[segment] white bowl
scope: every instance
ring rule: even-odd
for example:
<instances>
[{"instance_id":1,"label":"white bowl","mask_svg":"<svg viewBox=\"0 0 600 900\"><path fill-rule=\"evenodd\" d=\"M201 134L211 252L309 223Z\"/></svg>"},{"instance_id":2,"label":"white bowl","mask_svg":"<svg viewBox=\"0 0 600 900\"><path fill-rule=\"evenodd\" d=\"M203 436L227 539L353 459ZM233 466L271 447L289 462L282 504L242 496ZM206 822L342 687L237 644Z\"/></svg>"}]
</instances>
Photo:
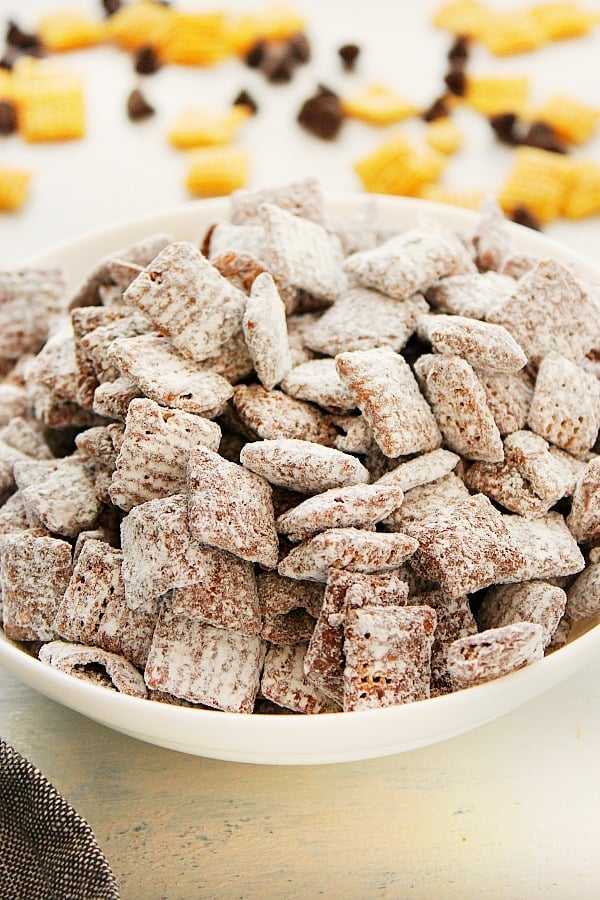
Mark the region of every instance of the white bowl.
<instances>
[{"instance_id":1,"label":"white bowl","mask_svg":"<svg viewBox=\"0 0 600 900\"><path fill-rule=\"evenodd\" d=\"M492 682L448 695L401 706L359 712L305 716L242 715L172 706L128 697L56 671L34 659L0 633L0 665L40 693L111 728L144 741L191 754L226 760L267 764L313 764L347 762L398 753L447 739L497 718L560 683L596 657L600 651L600 624L587 622L567 644L536 663ZM80 236L60 244L34 260L55 262L65 265L74 283L102 256L154 231L168 231L178 239L196 240L211 223L228 218L228 200L220 199L190 203ZM421 215L429 216L467 235L472 231L478 215L468 211L412 199L379 196L376 201L379 225L407 228ZM583 277L600 282L600 270L546 237L516 225L508 225L521 252L550 256L573 266ZM347 220L375 201L366 195L343 195L328 199L330 211Z\"/></svg>"}]
</instances>

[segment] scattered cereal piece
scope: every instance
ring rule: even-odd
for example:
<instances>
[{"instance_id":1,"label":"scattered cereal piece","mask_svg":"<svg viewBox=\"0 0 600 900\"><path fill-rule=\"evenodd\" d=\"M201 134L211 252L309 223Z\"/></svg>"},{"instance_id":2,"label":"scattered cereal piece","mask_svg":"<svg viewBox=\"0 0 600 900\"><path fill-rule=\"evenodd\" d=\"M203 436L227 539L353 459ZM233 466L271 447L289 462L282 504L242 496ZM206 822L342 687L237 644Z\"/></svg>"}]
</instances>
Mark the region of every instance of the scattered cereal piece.
<instances>
[{"instance_id":1,"label":"scattered cereal piece","mask_svg":"<svg viewBox=\"0 0 600 900\"><path fill-rule=\"evenodd\" d=\"M600 122L600 108L593 107L562 94L553 94L542 107L536 110L536 117L552 127L558 135L573 144L582 144L591 138Z\"/></svg>"},{"instance_id":2,"label":"scattered cereal piece","mask_svg":"<svg viewBox=\"0 0 600 900\"><path fill-rule=\"evenodd\" d=\"M190 451L188 474L188 486L189 494L188 509L189 525L192 535L202 543L233 553L237 556L252 562L258 562L268 568L274 568L277 563L279 550L270 487L262 478L252 472L226 460L207 448L197 446Z\"/></svg>"},{"instance_id":3,"label":"scattered cereal piece","mask_svg":"<svg viewBox=\"0 0 600 900\"><path fill-rule=\"evenodd\" d=\"M504 12L488 10L477 36L495 56L504 56L531 51L543 44L545 40L545 33L529 9Z\"/></svg>"},{"instance_id":4,"label":"scattered cereal piece","mask_svg":"<svg viewBox=\"0 0 600 900\"><path fill-rule=\"evenodd\" d=\"M397 483L362 484L329 490L307 499L278 518L276 523L278 531L284 534L293 542L303 541L315 533L333 528L357 527L370 528L387 516L402 503L403 495L402 489Z\"/></svg>"},{"instance_id":5,"label":"scattered cereal piece","mask_svg":"<svg viewBox=\"0 0 600 900\"><path fill-rule=\"evenodd\" d=\"M416 195L423 185L436 180L442 172L447 160L445 156L428 147L414 149L404 136L397 135L388 139L373 152L356 163L355 169L365 189L369 192L408 196Z\"/></svg>"},{"instance_id":6,"label":"scattered cereal piece","mask_svg":"<svg viewBox=\"0 0 600 900\"><path fill-rule=\"evenodd\" d=\"M477 0L447 0L437 11L433 19L433 24L439 28L445 29L457 34L477 38L489 14L489 9Z\"/></svg>"},{"instance_id":7,"label":"scattered cereal piece","mask_svg":"<svg viewBox=\"0 0 600 900\"><path fill-rule=\"evenodd\" d=\"M514 153L514 165L500 193L499 201L503 209L509 212L519 205L526 205L543 224L549 223L558 217L568 191L571 175L571 162L554 153L531 147L518 147Z\"/></svg>"},{"instance_id":8,"label":"scattered cereal piece","mask_svg":"<svg viewBox=\"0 0 600 900\"><path fill-rule=\"evenodd\" d=\"M289 439L314 442L333 448L337 433L329 416L309 403L291 397L279 390L267 391L259 385L238 385L234 390L233 402L236 410L246 427L250 428L254 434L266 440Z\"/></svg>"},{"instance_id":9,"label":"scattered cereal piece","mask_svg":"<svg viewBox=\"0 0 600 900\"><path fill-rule=\"evenodd\" d=\"M307 645L304 641L290 646L270 646L267 651L261 683L261 692L267 698L281 706L303 714L331 713L339 711L339 705L310 682L304 675L304 661Z\"/></svg>"},{"instance_id":10,"label":"scattered cereal piece","mask_svg":"<svg viewBox=\"0 0 600 900\"><path fill-rule=\"evenodd\" d=\"M368 87L349 97L343 98L341 102L344 114L349 117L359 119L373 125L388 125L417 114L417 108L394 91L383 84L373 84Z\"/></svg>"},{"instance_id":11,"label":"scattered cereal piece","mask_svg":"<svg viewBox=\"0 0 600 900\"><path fill-rule=\"evenodd\" d=\"M465 359L475 368L503 372L516 372L525 366L527 358L515 340L505 328L471 318L454 315L438 315L421 316L418 326L418 334L421 339L430 342L435 352L442 354L453 354Z\"/></svg>"},{"instance_id":12,"label":"scattered cereal piece","mask_svg":"<svg viewBox=\"0 0 600 900\"><path fill-rule=\"evenodd\" d=\"M579 161L573 163L572 180L563 204L562 215L571 219L577 219L596 214L600 211L600 166L592 161Z\"/></svg>"},{"instance_id":13,"label":"scattered cereal piece","mask_svg":"<svg viewBox=\"0 0 600 900\"><path fill-rule=\"evenodd\" d=\"M550 2L537 4L531 8L530 13L544 33L547 40L558 40L577 36L587 33L590 28L589 14L575 2L568 0L564 2L554 0Z\"/></svg>"},{"instance_id":14,"label":"scattered cereal piece","mask_svg":"<svg viewBox=\"0 0 600 900\"><path fill-rule=\"evenodd\" d=\"M478 590L493 583L508 579L517 567L525 563L519 543L513 540L501 514L494 508L487 497L480 494L453 504L447 509L441 508L434 514L419 522L406 525L406 533L418 540L418 548L411 561L411 566L423 576L440 582L443 591L451 598Z\"/></svg>"},{"instance_id":15,"label":"scattered cereal piece","mask_svg":"<svg viewBox=\"0 0 600 900\"><path fill-rule=\"evenodd\" d=\"M540 625L543 629L543 645L547 647L565 611L567 596L561 588L544 582L532 582L492 587L488 589L477 612L477 620L480 631L501 627L519 622L531 622Z\"/></svg>"},{"instance_id":16,"label":"scattered cereal piece","mask_svg":"<svg viewBox=\"0 0 600 900\"><path fill-rule=\"evenodd\" d=\"M476 459L492 462L500 462L503 458L502 441L483 388L475 372L467 361L457 356L432 355L420 357L415 366L415 372L423 383L426 396L433 409L438 426L450 448L468 459Z\"/></svg>"},{"instance_id":17,"label":"scattered cereal piece","mask_svg":"<svg viewBox=\"0 0 600 900\"><path fill-rule=\"evenodd\" d=\"M58 52L77 49L94 45L103 41L105 36L104 26L87 16L75 11L66 11L42 17L38 22L38 34L42 43L49 51Z\"/></svg>"},{"instance_id":18,"label":"scattered cereal piece","mask_svg":"<svg viewBox=\"0 0 600 900\"><path fill-rule=\"evenodd\" d=\"M134 2L123 4L111 15L106 24L108 36L125 49L130 50L137 50L148 43L158 48L171 20L172 10L161 3L149 3L144 0L135 0Z\"/></svg>"},{"instance_id":19,"label":"scattered cereal piece","mask_svg":"<svg viewBox=\"0 0 600 900\"><path fill-rule=\"evenodd\" d=\"M399 567L405 560L413 555L418 546L417 541L402 533L385 534L348 527L331 529L320 533L296 547L279 563L278 572L287 577L326 583L330 566L366 573L381 572Z\"/></svg>"},{"instance_id":20,"label":"scattered cereal piece","mask_svg":"<svg viewBox=\"0 0 600 900\"><path fill-rule=\"evenodd\" d=\"M0 211L11 212L19 210L25 203L28 195L29 187L32 175L31 171L18 167L2 165L0 168Z\"/></svg>"},{"instance_id":21,"label":"scattered cereal piece","mask_svg":"<svg viewBox=\"0 0 600 900\"><path fill-rule=\"evenodd\" d=\"M373 431L375 439L386 456L393 457L436 449L442 441L432 413L420 392L410 368L401 356L386 348L340 353L336 358L338 373L355 398L356 403Z\"/></svg>"},{"instance_id":22,"label":"scattered cereal piece","mask_svg":"<svg viewBox=\"0 0 600 900\"><path fill-rule=\"evenodd\" d=\"M235 105L223 113L215 113L200 109L190 108L181 113L169 130L167 136L170 144L175 147L181 149L215 145L228 144L234 139L241 125L251 114L246 106Z\"/></svg>"},{"instance_id":23,"label":"scattered cereal piece","mask_svg":"<svg viewBox=\"0 0 600 900\"><path fill-rule=\"evenodd\" d=\"M38 657L40 661L67 674L109 689L115 690L129 696L145 698L147 693L142 675L134 665L123 657L96 647L92 647L56 640L52 640L40 648ZM102 672L98 672L97 667L101 667Z\"/></svg>"},{"instance_id":24,"label":"scattered cereal piece","mask_svg":"<svg viewBox=\"0 0 600 900\"><path fill-rule=\"evenodd\" d=\"M193 151L191 155L186 180L186 187L191 194L203 197L226 195L244 187L247 181L250 160L247 151L230 148L215 148L209 147Z\"/></svg>"},{"instance_id":25,"label":"scattered cereal piece","mask_svg":"<svg viewBox=\"0 0 600 900\"><path fill-rule=\"evenodd\" d=\"M16 99L18 107L19 132L27 142L39 142L76 139L82 138L85 131L85 119L83 85L80 77L71 71L54 68L42 61L21 58L14 71Z\"/></svg>"},{"instance_id":26,"label":"scattered cereal piece","mask_svg":"<svg viewBox=\"0 0 600 900\"><path fill-rule=\"evenodd\" d=\"M533 662L543 657L543 641L544 631L541 625L528 622L519 622L488 630L478 634L459 639L450 646L447 657L448 668L454 690L459 690L489 681L507 674Z\"/></svg>"},{"instance_id":27,"label":"scattered cereal piece","mask_svg":"<svg viewBox=\"0 0 600 900\"><path fill-rule=\"evenodd\" d=\"M290 370L292 365L287 334L285 308L272 277L266 272L258 275L253 281L242 322L244 336L258 377L264 387L269 390L282 381Z\"/></svg>"},{"instance_id":28,"label":"scattered cereal piece","mask_svg":"<svg viewBox=\"0 0 600 900\"><path fill-rule=\"evenodd\" d=\"M476 77L468 76L465 99L468 104L483 115L490 116L508 112L518 114L525 109L528 100L529 88L529 79L524 76L504 76Z\"/></svg>"},{"instance_id":29,"label":"scattered cereal piece","mask_svg":"<svg viewBox=\"0 0 600 900\"><path fill-rule=\"evenodd\" d=\"M307 440L280 439L259 441L244 445L239 458L244 466L267 479L270 483L302 493L319 493L326 490L369 482L369 473L355 457Z\"/></svg>"},{"instance_id":30,"label":"scattered cereal piece","mask_svg":"<svg viewBox=\"0 0 600 900\"><path fill-rule=\"evenodd\" d=\"M425 133L425 137L428 144L434 149L445 154L451 155L456 152L461 148L464 136L462 131L453 121L448 118L442 118L428 123Z\"/></svg>"},{"instance_id":31,"label":"scattered cereal piece","mask_svg":"<svg viewBox=\"0 0 600 900\"><path fill-rule=\"evenodd\" d=\"M195 703L200 703L230 712L252 713L258 690L265 649L261 637L243 635L176 615L163 603L154 635L145 671L145 681L150 689L165 691Z\"/></svg>"},{"instance_id":32,"label":"scattered cereal piece","mask_svg":"<svg viewBox=\"0 0 600 900\"><path fill-rule=\"evenodd\" d=\"M378 708L425 699L430 696L431 652L436 622L435 612L428 606L392 607L368 606L361 609L350 609L346 614L344 629L344 650L346 661L344 672L344 711Z\"/></svg>"}]
</instances>

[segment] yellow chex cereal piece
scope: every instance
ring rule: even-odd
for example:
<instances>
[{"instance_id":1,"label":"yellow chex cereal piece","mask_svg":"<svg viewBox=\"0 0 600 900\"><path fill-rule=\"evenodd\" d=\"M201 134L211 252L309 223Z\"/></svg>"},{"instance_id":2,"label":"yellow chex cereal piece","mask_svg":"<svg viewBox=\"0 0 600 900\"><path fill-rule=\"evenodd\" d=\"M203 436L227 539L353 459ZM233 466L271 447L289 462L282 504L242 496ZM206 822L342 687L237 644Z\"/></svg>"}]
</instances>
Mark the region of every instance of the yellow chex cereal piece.
<instances>
[{"instance_id":1,"label":"yellow chex cereal piece","mask_svg":"<svg viewBox=\"0 0 600 900\"><path fill-rule=\"evenodd\" d=\"M502 56L531 51L543 44L546 40L546 34L529 11L519 11L503 13L488 11L484 24L478 35L479 39L486 45L490 52L497 56Z\"/></svg>"},{"instance_id":2,"label":"yellow chex cereal piece","mask_svg":"<svg viewBox=\"0 0 600 900\"><path fill-rule=\"evenodd\" d=\"M46 48L54 52L71 50L91 46L97 44L104 40L106 33L105 25L95 21L81 13L74 11L66 11L43 17L38 24L37 33Z\"/></svg>"},{"instance_id":3,"label":"yellow chex cereal piece","mask_svg":"<svg viewBox=\"0 0 600 900\"><path fill-rule=\"evenodd\" d=\"M14 97L14 79L12 74L10 71L0 68L0 100L12 100Z\"/></svg>"},{"instance_id":4,"label":"yellow chex cereal piece","mask_svg":"<svg viewBox=\"0 0 600 900\"><path fill-rule=\"evenodd\" d=\"M412 196L416 195L423 184L434 180L440 176L446 161L444 156L427 147L415 150L402 135L397 135L378 147L373 153L359 161L354 168L367 192Z\"/></svg>"},{"instance_id":5,"label":"yellow chex cereal piece","mask_svg":"<svg viewBox=\"0 0 600 900\"><path fill-rule=\"evenodd\" d=\"M17 62L14 69L15 102L17 106L19 123L19 132L26 141L35 142L75 139L81 138L85 130L85 120L83 86L80 78L73 72L54 68L42 61L22 57Z\"/></svg>"},{"instance_id":6,"label":"yellow chex cereal piece","mask_svg":"<svg viewBox=\"0 0 600 900\"><path fill-rule=\"evenodd\" d=\"M186 186L192 194L203 197L227 195L233 191L245 186L247 181L249 165L249 158L247 152L229 148L207 148L193 152L190 157L190 164L186 180Z\"/></svg>"},{"instance_id":7,"label":"yellow chex cereal piece","mask_svg":"<svg viewBox=\"0 0 600 900\"><path fill-rule=\"evenodd\" d=\"M242 123L251 116L251 111L247 106L237 105L224 113L215 113L208 111L193 109L185 110L178 118L168 132L168 139L172 146L182 149L212 145L228 144L232 141Z\"/></svg>"},{"instance_id":8,"label":"yellow chex cereal piece","mask_svg":"<svg viewBox=\"0 0 600 900\"><path fill-rule=\"evenodd\" d=\"M580 144L586 141L591 137L600 121L600 109L589 106L562 94L557 94L550 97L544 106L537 110L536 118L543 120L553 127L559 136L574 144Z\"/></svg>"},{"instance_id":9,"label":"yellow chex cereal piece","mask_svg":"<svg viewBox=\"0 0 600 900\"><path fill-rule=\"evenodd\" d=\"M31 172L23 169L4 166L0 166L0 211L15 211L21 208L27 198L31 176Z\"/></svg>"},{"instance_id":10,"label":"yellow chex cereal piece","mask_svg":"<svg viewBox=\"0 0 600 900\"><path fill-rule=\"evenodd\" d=\"M523 76L468 77L466 94L464 99L469 105L484 115L493 115L505 112L521 113L527 103L529 88L529 79Z\"/></svg>"},{"instance_id":11,"label":"yellow chex cereal piece","mask_svg":"<svg viewBox=\"0 0 600 900\"><path fill-rule=\"evenodd\" d=\"M562 210L563 215L571 219L578 219L595 214L600 212L600 167L596 162L581 160L573 163L571 184L567 192Z\"/></svg>"},{"instance_id":12,"label":"yellow chex cereal piece","mask_svg":"<svg viewBox=\"0 0 600 900\"><path fill-rule=\"evenodd\" d=\"M425 130L425 135L427 143L434 149L445 154L452 154L458 151L462 145L464 136L462 130L449 118L443 118L428 123Z\"/></svg>"},{"instance_id":13,"label":"yellow chex cereal piece","mask_svg":"<svg viewBox=\"0 0 600 900\"><path fill-rule=\"evenodd\" d=\"M489 10L481 3L476 0L452 0L443 4L434 16L433 23L437 27L448 30L456 34L466 35L477 38L485 26L485 21L489 14Z\"/></svg>"},{"instance_id":14,"label":"yellow chex cereal piece","mask_svg":"<svg viewBox=\"0 0 600 900\"><path fill-rule=\"evenodd\" d=\"M171 8L151 0L135 0L133 2L122 5L119 10L108 19L106 25L108 36L124 48L130 50L136 50L145 45L155 46L159 44L167 30L174 14Z\"/></svg>"},{"instance_id":15,"label":"yellow chex cereal piece","mask_svg":"<svg viewBox=\"0 0 600 900\"><path fill-rule=\"evenodd\" d=\"M575 2L552 2L535 6L530 9L531 14L545 34L548 40L556 40L578 36L587 33L591 26L590 15Z\"/></svg>"},{"instance_id":16,"label":"yellow chex cereal piece","mask_svg":"<svg viewBox=\"0 0 600 900\"><path fill-rule=\"evenodd\" d=\"M223 13L193 13L173 12L166 29L156 47L161 57L165 62L186 65L211 65L220 61L232 53L230 19Z\"/></svg>"},{"instance_id":17,"label":"yellow chex cereal piece","mask_svg":"<svg viewBox=\"0 0 600 900\"><path fill-rule=\"evenodd\" d=\"M476 210L480 209L481 204L485 193L483 190L459 190L447 188L441 185L435 184L429 184L423 186L419 192L419 196L423 199Z\"/></svg>"},{"instance_id":18,"label":"yellow chex cereal piece","mask_svg":"<svg viewBox=\"0 0 600 900\"><path fill-rule=\"evenodd\" d=\"M571 183L572 175L572 162L559 154L531 147L518 147L514 153L514 165L500 193L499 202L505 212L510 213L518 206L524 205L530 209L534 216L544 223L552 222L560 213Z\"/></svg>"},{"instance_id":19,"label":"yellow chex cereal piece","mask_svg":"<svg viewBox=\"0 0 600 900\"><path fill-rule=\"evenodd\" d=\"M274 5L256 13L239 17L232 25L230 38L233 51L240 54L244 54L259 40L284 40L296 34L304 32L306 27L305 21L295 13L284 6Z\"/></svg>"},{"instance_id":20,"label":"yellow chex cereal piece","mask_svg":"<svg viewBox=\"0 0 600 900\"><path fill-rule=\"evenodd\" d=\"M353 96L341 99L342 109L346 116L359 119L373 125L386 125L398 122L404 119L417 114L419 109L392 90L381 84L373 84Z\"/></svg>"}]
</instances>

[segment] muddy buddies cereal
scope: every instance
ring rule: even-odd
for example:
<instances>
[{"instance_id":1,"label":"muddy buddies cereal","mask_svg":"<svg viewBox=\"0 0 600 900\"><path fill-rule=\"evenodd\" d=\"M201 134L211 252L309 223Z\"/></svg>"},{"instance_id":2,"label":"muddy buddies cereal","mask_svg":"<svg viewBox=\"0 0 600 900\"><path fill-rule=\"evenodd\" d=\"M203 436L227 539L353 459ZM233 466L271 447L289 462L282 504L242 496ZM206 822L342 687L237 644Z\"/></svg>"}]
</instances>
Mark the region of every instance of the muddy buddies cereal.
<instances>
[{"instance_id":1,"label":"muddy buddies cereal","mask_svg":"<svg viewBox=\"0 0 600 900\"><path fill-rule=\"evenodd\" d=\"M313 179L272 190L240 190L231 197L231 221L215 223L194 242L154 234L99 260L73 290L60 267L30 265L0 272L0 606L4 633L49 666L106 688L155 702L235 713L330 714L407 704L468 688L534 663L566 642L572 623L590 627L600 615L600 369L600 292L565 264L518 255L497 209L487 207L472 234L456 234L434 222L418 221L405 232L332 220Z\"/></svg>"}]
</instances>

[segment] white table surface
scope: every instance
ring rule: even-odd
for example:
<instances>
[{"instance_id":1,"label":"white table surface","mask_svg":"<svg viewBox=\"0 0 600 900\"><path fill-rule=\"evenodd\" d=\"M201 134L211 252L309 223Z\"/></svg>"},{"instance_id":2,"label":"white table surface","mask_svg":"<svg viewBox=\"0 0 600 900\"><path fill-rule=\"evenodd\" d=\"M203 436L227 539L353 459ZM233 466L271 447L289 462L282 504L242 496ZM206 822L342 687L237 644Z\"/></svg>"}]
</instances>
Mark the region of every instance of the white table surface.
<instances>
[{"instance_id":1,"label":"white table surface","mask_svg":"<svg viewBox=\"0 0 600 900\"><path fill-rule=\"evenodd\" d=\"M344 765L297 768L254 767L184 756L121 736L51 702L0 670L0 734L39 767L90 823L115 872L124 898L269 897L553 898L587 900L600 895L600 762L600 659L563 684L504 718L451 741L394 757ZM125 97L136 82L128 57L108 47L68 55L64 63L84 72L88 102L88 132L84 141L52 146L27 146L14 137L0 141L0 162L28 165L36 172L30 202L20 214L0 217L0 263L11 264L77 232L185 200L183 156L166 145L164 132L180 108L194 103L220 109L244 86L259 100L261 111L238 140L253 152L252 184L273 184L316 173L329 191L357 189L351 163L379 143L384 133L357 122L346 122L341 138L331 145L304 134L293 121L301 102L321 80L342 92L372 81L384 81L424 106L439 94L449 37L427 25L434 2L303 2L315 54L290 85L270 86L256 73L231 62L210 70L170 68L139 81L159 112L153 120L133 125L124 116ZM478 49L473 55L472 72L525 72L531 75L537 100L559 89L599 105L600 31L592 35L531 54L497 61ZM499 187L509 166L510 152L494 143L486 124L464 111L458 117L469 134L468 147L450 164L447 182L458 187ZM579 223L556 222L547 232L589 256L599 253L600 219ZM47 0L0 0L0 13L31 25L39 12L57 8ZM341 74L335 51L346 40L361 43L364 51L355 75ZM598 137L580 154L600 159ZM71 7L97 9L94 0L71 0ZM256 8L256 3L230 3L228 7ZM179 4L212 9L213 3ZM406 128L417 137L417 122Z\"/></svg>"}]
</instances>

